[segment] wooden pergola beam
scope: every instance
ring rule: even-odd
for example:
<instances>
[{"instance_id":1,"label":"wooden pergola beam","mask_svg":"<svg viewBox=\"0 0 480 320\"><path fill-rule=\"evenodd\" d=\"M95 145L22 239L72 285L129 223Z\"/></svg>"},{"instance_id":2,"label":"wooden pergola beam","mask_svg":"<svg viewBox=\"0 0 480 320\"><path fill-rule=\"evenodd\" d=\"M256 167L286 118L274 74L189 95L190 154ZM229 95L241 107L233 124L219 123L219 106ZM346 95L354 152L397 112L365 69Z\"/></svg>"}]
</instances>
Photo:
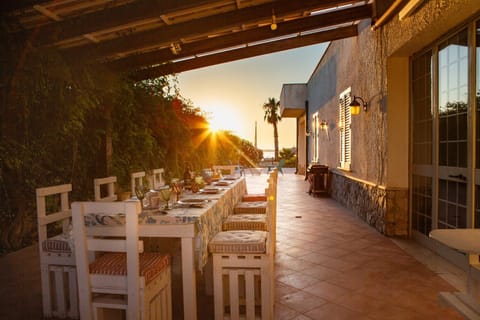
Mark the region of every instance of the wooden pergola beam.
<instances>
[{"instance_id":1,"label":"wooden pergola beam","mask_svg":"<svg viewBox=\"0 0 480 320\"><path fill-rule=\"evenodd\" d=\"M33 7L35 5L40 5L46 3L50 0L3 0L1 1L0 2L0 13L5 13L18 10L22 10L24 9Z\"/></svg>"},{"instance_id":2,"label":"wooden pergola beam","mask_svg":"<svg viewBox=\"0 0 480 320\"><path fill-rule=\"evenodd\" d=\"M349 37L358 36L357 24L352 26L342 27L330 30L292 38L257 45L223 52L173 63L168 63L158 66L149 68L135 72L131 77L134 81L139 81L147 79L151 79L170 74L178 73L199 68L247 58L271 53L315 44Z\"/></svg>"},{"instance_id":3,"label":"wooden pergola beam","mask_svg":"<svg viewBox=\"0 0 480 320\"><path fill-rule=\"evenodd\" d=\"M120 25L127 25L138 21L156 18L160 18L160 15L164 15L190 7L205 4L207 0L142 0L93 12L42 26L39 30L34 30L36 36L32 37L34 45L41 46L51 44L66 39L73 38L103 30L117 27Z\"/></svg>"},{"instance_id":4,"label":"wooden pergola beam","mask_svg":"<svg viewBox=\"0 0 480 320\"><path fill-rule=\"evenodd\" d=\"M197 54L205 53L209 51L215 51L235 46L241 45L305 31L327 27L363 19L371 16L372 10L371 5L363 5L311 16L300 19L280 23L278 29L274 31L267 27L238 32L227 35L181 45L181 51L175 56L170 49L162 49L142 54L134 55L121 59L114 60L105 64L110 68L119 71L124 71L156 64L160 64L171 60L188 57Z\"/></svg>"},{"instance_id":5,"label":"wooden pergola beam","mask_svg":"<svg viewBox=\"0 0 480 320\"><path fill-rule=\"evenodd\" d=\"M79 47L73 47L66 50L68 54L88 55L92 50L99 59L115 55L120 53L135 52L143 49L157 47L177 41L182 38L212 34L239 26L243 24L254 23L271 19L272 9L275 9L275 14L279 16L286 15L312 10L318 10L355 2L351 0L298 0L294 1L288 0L279 0L274 2L232 11L176 24L174 24L151 30L140 32L99 43L94 45Z\"/></svg>"}]
</instances>

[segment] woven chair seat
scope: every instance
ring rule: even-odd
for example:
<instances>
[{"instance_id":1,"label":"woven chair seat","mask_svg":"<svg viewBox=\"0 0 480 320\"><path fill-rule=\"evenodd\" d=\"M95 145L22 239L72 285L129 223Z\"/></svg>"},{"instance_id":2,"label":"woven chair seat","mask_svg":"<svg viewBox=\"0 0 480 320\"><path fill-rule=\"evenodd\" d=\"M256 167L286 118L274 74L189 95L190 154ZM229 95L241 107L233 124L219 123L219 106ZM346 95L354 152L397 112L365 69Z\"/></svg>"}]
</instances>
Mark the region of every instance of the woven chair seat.
<instances>
[{"instance_id":1,"label":"woven chair seat","mask_svg":"<svg viewBox=\"0 0 480 320\"><path fill-rule=\"evenodd\" d=\"M51 253L72 253L72 249L70 243L71 239L66 237L63 235L57 235L43 241L42 244L42 249L44 252Z\"/></svg>"},{"instance_id":2,"label":"woven chair seat","mask_svg":"<svg viewBox=\"0 0 480 320\"><path fill-rule=\"evenodd\" d=\"M249 213L258 214L262 214L266 213L267 207L267 203L266 201L262 201L260 202L241 202L236 205L234 209L234 213L237 214Z\"/></svg>"},{"instance_id":3,"label":"woven chair seat","mask_svg":"<svg viewBox=\"0 0 480 320\"><path fill-rule=\"evenodd\" d=\"M245 194L242 199L243 202L254 202L263 201L267 201L267 196L263 193L259 193L257 194Z\"/></svg>"},{"instance_id":4,"label":"woven chair seat","mask_svg":"<svg viewBox=\"0 0 480 320\"><path fill-rule=\"evenodd\" d=\"M249 230L236 230L232 231L223 231L216 234L209 244L209 249L211 253L262 253L266 252L266 246L267 232L263 231Z\"/></svg>"},{"instance_id":5,"label":"woven chair seat","mask_svg":"<svg viewBox=\"0 0 480 320\"><path fill-rule=\"evenodd\" d=\"M116 275L123 276L127 276L126 261L126 253L107 253L98 258L92 263L89 266L91 274ZM148 252L139 254L140 266L140 276L145 277L145 284L147 284L158 276L164 269L170 265L170 257L167 255Z\"/></svg>"},{"instance_id":6,"label":"woven chair seat","mask_svg":"<svg viewBox=\"0 0 480 320\"><path fill-rule=\"evenodd\" d=\"M260 214L234 214L236 215L231 215L227 218L223 224L223 231L236 230L254 230L267 231L267 226L266 215Z\"/></svg>"}]
</instances>

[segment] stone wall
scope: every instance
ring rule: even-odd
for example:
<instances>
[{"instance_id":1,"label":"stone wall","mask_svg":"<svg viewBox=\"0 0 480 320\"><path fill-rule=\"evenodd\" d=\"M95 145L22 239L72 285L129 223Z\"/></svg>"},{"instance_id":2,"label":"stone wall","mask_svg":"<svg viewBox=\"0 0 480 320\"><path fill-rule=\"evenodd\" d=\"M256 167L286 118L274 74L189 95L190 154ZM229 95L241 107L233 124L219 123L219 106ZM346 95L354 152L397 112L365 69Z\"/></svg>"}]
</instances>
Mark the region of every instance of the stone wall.
<instances>
[{"instance_id":1,"label":"stone wall","mask_svg":"<svg viewBox=\"0 0 480 320\"><path fill-rule=\"evenodd\" d=\"M338 172L333 171L330 175L330 191L331 197L353 211L358 216L381 233L387 236L408 236L409 225L408 216L408 190L404 189L393 189L389 190L380 186L376 186L372 184L351 178Z\"/></svg>"}]
</instances>

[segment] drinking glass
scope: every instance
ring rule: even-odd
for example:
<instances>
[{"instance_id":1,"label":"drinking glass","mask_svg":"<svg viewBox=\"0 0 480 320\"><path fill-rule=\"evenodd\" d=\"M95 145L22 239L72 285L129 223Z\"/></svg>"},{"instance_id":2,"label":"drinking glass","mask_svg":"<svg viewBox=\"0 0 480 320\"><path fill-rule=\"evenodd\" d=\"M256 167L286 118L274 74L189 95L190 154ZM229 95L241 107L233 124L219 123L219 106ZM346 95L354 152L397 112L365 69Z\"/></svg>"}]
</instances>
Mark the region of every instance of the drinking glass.
<instances>
[{"instance_id":1,"label":"drinking glass","mask_svg":"<svg viewBox=\"0 0 480 320\"><path fill-rule=\"evenodd\" d=\"M171 195L172 190L169 186L168 188L162 188L160 191L160 195L161 193L162 198L166 203L165 207L163 208L167 210L171 208L169 208L169 203Z\"/></svg>"},{"instance_id":2,"label":"drinking glass","mask_svg":"<svg viewBox=\"0 0 480 320\"><path fill-rule=\"evenodd\" d=\"M145 197L147 191L148 191L146 187L142 185L139 185L135 186L135 193L137 197L137 198L141 203L142 209L143 207L143 200Z\"/></svg>"}]
</instances>

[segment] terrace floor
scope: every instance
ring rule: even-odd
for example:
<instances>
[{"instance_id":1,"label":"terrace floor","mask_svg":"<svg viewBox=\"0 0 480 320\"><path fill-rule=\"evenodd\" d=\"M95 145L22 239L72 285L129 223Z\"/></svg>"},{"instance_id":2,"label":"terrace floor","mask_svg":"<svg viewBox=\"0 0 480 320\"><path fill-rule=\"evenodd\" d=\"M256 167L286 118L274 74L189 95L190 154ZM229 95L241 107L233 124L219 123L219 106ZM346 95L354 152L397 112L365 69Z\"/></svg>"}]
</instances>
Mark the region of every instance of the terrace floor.
<instances>
[{"instance_id":1,"label":"terrace floor","mask_svg":"<svg viewBox=\"0 0 480 320\"><path fill-rule=\"evenodd\" d=\"M465 273L428 250L409 240L384 237L335 201L326 197L313 197L306 194L307 182L300 176L292 174L285 170L285 174L278 177L278 190L275 319L294 319L298 320L319 319L392 319L463 319L456 312L439 304L437 292L464 290ZM37 246L31 246L0 258L0 319L42 319L40 278ZM213 297L204 294L200 279L199 288L199 319L213 319ZM266 185L266 175L250 175L247 171L247 185L250 192L261 191ZM174 253L172 282L180 281L179 270L174 270L179 266L178 255ZM182 294L174 291L174 319L181 318L182 303L175 303L175 297Z\"/></svg>"}]
</instances>

